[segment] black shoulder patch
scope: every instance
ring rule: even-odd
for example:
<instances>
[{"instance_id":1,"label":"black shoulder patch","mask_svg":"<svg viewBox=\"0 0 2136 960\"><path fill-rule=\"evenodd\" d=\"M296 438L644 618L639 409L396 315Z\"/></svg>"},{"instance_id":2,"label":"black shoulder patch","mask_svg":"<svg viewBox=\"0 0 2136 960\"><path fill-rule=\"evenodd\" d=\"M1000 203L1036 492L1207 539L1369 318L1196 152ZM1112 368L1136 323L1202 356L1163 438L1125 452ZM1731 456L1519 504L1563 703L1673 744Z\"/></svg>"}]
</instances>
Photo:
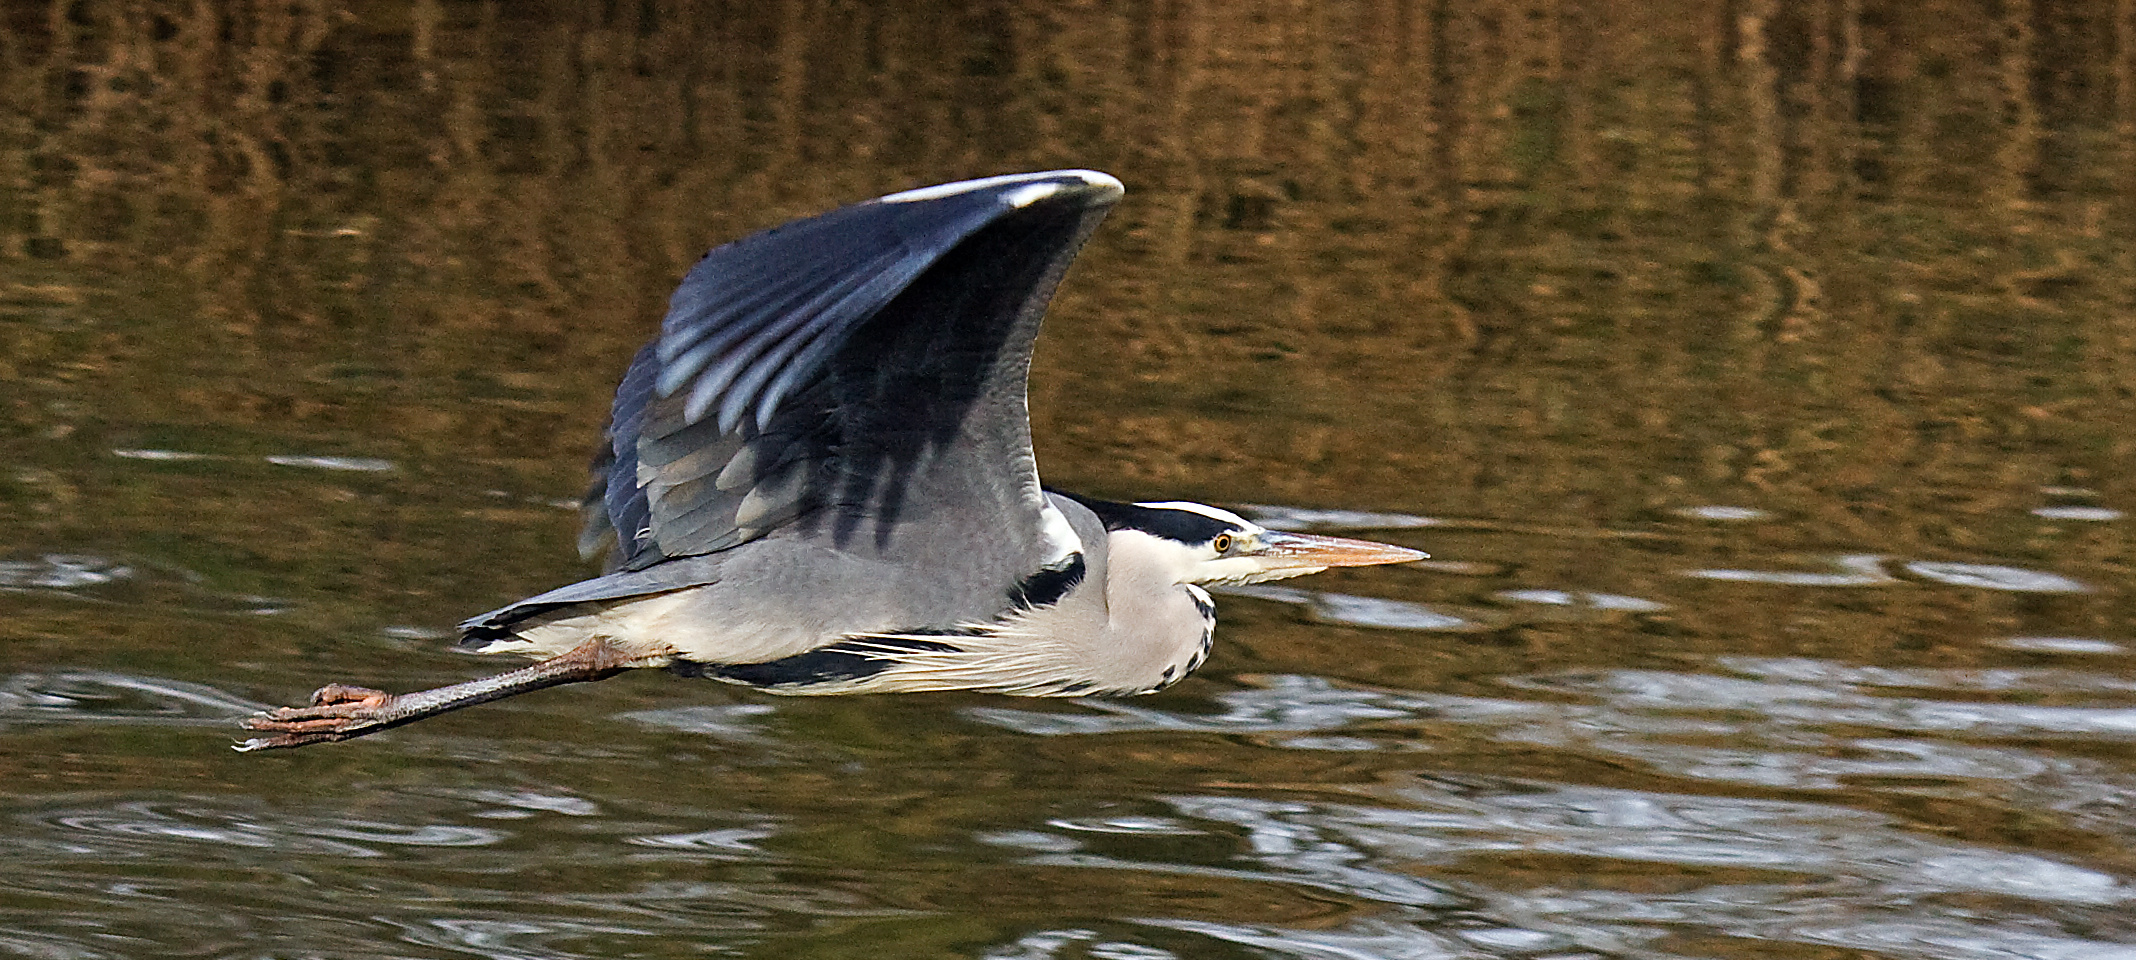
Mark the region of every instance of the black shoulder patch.
<instances>
[{"instance_id":1,"label":"black shoulder patch","mask_svg":"<svg viewBox=\"0 0 2136 960\"><path fill-rule=\"evenodd\" d=\"M1206 543L1221 533L1238 529L1235 525L1194 511L1097 500L1062 491L1049 491L1071 499L1092 511L1108 530L1131 529L1183 543L1194 544Z\"/></svg>"},{"instance_id":2,"label":"black shoulder patch","mask_svg":"<svg viewBox=\"0 0 2136 960\"><path fill-rule=\"evenodd\" d=\"M1009 589L1009 598L1018 608L1028 609L1055 604L1084 580L1086 565L1082 552L1074 552L1060 562L1043 567L1021 580Z\"/></svg>"},{"instance_id":3,"label":"black shoulder patch","mask_svg":"<svg viewBox=\"0 0 2136 960\"><path fill-rule=\"evenodd\" d=\"M864 641L842 641L800 654L765 662L742 664L714 664L679 661L669 667L670 672L687 677L707 677L759 687L791 687L862 680L882 672L897 663L895 654L885 654L885 647L912 651L957 652L960 648L947 643L899 637L895 638L871 638Z\"/></svg>"}]
</instances>

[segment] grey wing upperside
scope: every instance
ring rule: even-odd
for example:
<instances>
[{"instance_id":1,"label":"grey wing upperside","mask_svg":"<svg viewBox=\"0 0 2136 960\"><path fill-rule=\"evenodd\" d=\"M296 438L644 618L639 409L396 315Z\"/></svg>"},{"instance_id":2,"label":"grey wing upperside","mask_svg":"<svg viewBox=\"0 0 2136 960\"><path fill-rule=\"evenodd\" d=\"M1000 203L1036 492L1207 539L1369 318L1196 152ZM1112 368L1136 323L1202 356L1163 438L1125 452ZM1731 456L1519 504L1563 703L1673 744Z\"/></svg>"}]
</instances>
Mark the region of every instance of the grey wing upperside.
<instances>
[{"instance_id":1,"label":"grey wing upperside","mask_svg":"<svg viewBox=\"0 0 2136 960\"><path fill-rule=\"evenodd\" d=\"M895 559L968 582L975 612L1056 555L1032 458L1025 395L1030 354L1045 304L1082 242L1122 192L1116 180L1090 171L1055 171L928 187L855 205L744 238L707 253L676 290L658 339L639 352L619 388L589 494L582 552L612 544L608 577L573 585L469 622L494 629L540 608L674 589L718 566L668 562L713 554L768 535L806 538L842 552Z\"/></svg>"}]
</instances>

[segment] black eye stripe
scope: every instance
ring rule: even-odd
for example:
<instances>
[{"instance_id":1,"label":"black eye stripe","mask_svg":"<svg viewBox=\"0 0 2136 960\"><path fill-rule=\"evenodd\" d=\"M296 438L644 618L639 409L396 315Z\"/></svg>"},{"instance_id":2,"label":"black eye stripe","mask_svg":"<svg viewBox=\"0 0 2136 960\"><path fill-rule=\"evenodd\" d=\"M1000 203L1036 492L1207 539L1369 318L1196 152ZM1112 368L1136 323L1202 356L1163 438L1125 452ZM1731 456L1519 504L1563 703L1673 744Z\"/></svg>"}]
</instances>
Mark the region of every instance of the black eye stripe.
<instances>
[{"instance_id":1,"label":"black eye stripe","mask_svg":"<svg viewBox=\"0 0 2136 960\"><path fill-rule=\"evenodd\" d=\"M1132 529L1185 544L1207 544L1220 534L1230 533L1236 536L1242 530L1235 524L1190 510L1170 508L1159 508L1091 499L1060 491L1054 491L1083 505L1097 515L1107 530Z\"/></svg>"}]
</instances>

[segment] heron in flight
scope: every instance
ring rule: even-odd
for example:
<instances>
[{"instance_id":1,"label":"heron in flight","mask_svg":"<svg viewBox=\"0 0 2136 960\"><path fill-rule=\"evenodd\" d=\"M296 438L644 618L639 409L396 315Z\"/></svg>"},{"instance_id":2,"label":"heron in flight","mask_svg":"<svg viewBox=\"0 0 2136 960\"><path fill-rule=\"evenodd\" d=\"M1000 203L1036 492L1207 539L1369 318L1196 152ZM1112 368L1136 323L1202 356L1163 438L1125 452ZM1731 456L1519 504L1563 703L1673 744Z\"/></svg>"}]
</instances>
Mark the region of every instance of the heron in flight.
<instances>
[{"instance_id":1,"label":"heron in flight","mask_svg":"<svg viewBox=\"0 0 2136 960\"><path fill-rule=\"evenodd\" d=\"M711 250L680 283L657 338L637 353L617 392L585 505L581 552L609 551L605 574L525 599L462 623L464 649L536 658L532 666L407 695L337 684L317 690L308 706L275 708L242 721L265 735L238 744L242 752L344 740L506 696L653 667L789 695L969 690L1028 696L1133 695L1163 690L1200 666L1210 649L1215 607L1201 584L1246 584L1427 556L1395 545L1271 530L1227 510L1191 502L1115 503L1042 488L1035 466L1027 410L1027 373L1045 305L1080 246L1124 191L1113 176L1072 170L985 178L900 192L762 232Z\"/></svg>"}]
</instances>

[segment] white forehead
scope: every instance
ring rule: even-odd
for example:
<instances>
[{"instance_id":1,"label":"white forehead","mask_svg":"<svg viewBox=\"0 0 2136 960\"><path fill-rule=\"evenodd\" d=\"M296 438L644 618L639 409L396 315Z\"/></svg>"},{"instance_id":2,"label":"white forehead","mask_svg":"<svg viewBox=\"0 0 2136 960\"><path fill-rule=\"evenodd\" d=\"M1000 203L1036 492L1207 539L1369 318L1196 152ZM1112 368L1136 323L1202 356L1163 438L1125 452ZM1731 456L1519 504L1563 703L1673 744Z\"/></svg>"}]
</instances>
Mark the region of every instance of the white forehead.
<instances>
[{"instance_id":1,"label":"white forehead","mask_svg":"<svg viewBox=\"0 0 2136 960\"><path fill-rule=\"evenodd\" d=\"M1146 502L1135 504L1144 508L1178 510L1196 513L1221 521L1234 524L1251 531L1262 530L1260 526L1232 512L1201 503L1180 501Z\"/></svg>"}]
</instances>

